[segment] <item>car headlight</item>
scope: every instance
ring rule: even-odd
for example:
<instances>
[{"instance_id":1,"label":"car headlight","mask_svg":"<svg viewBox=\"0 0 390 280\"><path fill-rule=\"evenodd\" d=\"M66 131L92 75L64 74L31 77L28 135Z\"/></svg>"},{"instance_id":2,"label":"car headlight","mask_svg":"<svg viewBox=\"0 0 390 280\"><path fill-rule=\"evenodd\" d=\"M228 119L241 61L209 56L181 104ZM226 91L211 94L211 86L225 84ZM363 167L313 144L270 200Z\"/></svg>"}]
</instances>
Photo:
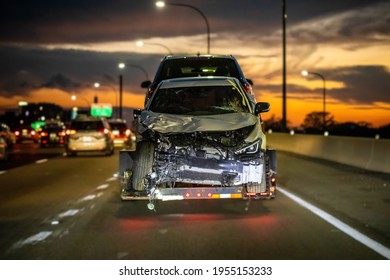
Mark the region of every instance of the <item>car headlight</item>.
<instances>
[{"instance_id":1,"label":"car headlight","mask_svg":"<svg viewBox=\"0 0 390 280\"><path fill-rule=\"evenodd\" d=\"M260 140L259 140L237 151L236 150L236 154L254 154L258 152L260 146Z\"/></svg>"}]
</instances>

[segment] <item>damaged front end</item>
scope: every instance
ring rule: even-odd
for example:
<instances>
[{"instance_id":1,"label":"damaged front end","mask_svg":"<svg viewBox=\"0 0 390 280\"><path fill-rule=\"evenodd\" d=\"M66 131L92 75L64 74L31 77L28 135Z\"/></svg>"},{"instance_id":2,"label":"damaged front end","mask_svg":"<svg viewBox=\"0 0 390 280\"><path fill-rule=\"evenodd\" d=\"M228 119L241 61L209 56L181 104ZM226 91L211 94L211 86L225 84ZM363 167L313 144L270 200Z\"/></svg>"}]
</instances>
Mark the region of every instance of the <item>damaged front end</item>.
<instances>
[{"instance_id":1,"label":"damaged front end","mask_svg":"<svg viewBox=\"0 0 390 280\"><path fill-rule=\"evenodd\" d=\"M121 189L121 196L123 200L147 199L151 200L208 199L219 198L274 197L274 190L271 180L275 171L270 168L270 155L266 150L265 137L258 124L258 119L254 115L242 113L226 114L222 116L201 116L195 117L149 113L141 115L138 131L142 132L136 151L120 151L120 174L122 174Z\"/></svg>"}]
</instances>

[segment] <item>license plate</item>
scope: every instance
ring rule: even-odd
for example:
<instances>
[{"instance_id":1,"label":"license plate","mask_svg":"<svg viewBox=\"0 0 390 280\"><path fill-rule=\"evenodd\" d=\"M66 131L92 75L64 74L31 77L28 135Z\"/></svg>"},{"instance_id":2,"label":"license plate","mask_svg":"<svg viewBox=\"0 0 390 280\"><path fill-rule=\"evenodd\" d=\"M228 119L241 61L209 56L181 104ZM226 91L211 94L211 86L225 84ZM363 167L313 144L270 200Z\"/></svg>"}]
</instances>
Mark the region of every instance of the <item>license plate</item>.
<instances>
[{"instance_id":1,"label":"license plate","mask_svg":"<svg viewBox=\"0 0 390 280\"><path fill-rule=\"evenodd\" d=\"M84 136L83 139L85 142L91 142L92 141L92 137L88 136Z\"/></svg>"}]
</instances>

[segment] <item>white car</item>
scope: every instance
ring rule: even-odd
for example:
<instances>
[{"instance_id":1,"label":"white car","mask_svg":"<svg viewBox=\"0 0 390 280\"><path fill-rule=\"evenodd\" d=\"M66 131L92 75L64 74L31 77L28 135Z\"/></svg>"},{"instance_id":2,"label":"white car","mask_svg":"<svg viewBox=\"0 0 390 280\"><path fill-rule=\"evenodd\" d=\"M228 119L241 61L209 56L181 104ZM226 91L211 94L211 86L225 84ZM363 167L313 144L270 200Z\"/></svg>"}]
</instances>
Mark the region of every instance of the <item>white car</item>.
<instances>
[{"instance_id":1,"label":"white car","mask_svg":"<svg viewBox=\"0 0 390 280\"><path fill-rule=\"evenodd\" d=\"M135 131L137 135L137 148L135 152L127 151L120 151L120 169L122 196L123 200L148 199L152 202L149 208L154 209L153 200L229 198L275 198L276 188L275 176L276 170L276 152L267 147L265 135L262 130L259 114L269 110L269 103L259 102L253 107L239 80L232 77L192 77L165 80L160 83L143 110L136 111Z\"/></svg>"}]
</instances>

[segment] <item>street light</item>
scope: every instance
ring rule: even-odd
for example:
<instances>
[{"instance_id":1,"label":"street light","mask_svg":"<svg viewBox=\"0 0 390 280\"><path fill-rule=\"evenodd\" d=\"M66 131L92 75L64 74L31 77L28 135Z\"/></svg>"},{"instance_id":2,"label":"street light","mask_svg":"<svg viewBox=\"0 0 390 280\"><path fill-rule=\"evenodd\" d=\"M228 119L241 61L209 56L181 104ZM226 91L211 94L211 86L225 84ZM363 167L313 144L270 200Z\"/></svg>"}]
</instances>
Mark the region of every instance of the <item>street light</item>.
<instances>
[{"instance_id":1,"label":"street light","mask_svg":"<svg viewBox=\"0 0 390 280\"><path fill-rule=\"evenodd\" d=\"M158 8L163 8L166 6L164 5L178 6L183 7L187 7L192 9L199 13L203 18L206 24L207 32L207 54L210 54L210 28L209 23L207 18L203 12L197 8L191 5L178 3L171 3L163 1L158 1L157 0L156 5Z\"/></svg>"},{"instance_id":2,"label":"street light","mask_svg":"<svg viewBox=\"0 0 390 280\"><path fill-rule=\"evenodd\" d=\"M95 90L94 103L98 103L98 98L97 93ZM95 81L94 86L97 90L100 86L100 83L96 82Z\"/></svg>"},{"instance_id":3,"label":"street light","mask_svg":"<svg viewBox=\"0 0 390 280\"><path fill-rule=\"evenodd\" d=\"M112 89L115 94L115 107L119 106L118 105L118 98L117 91L116 87L115 89L113 85L109 83L105 83L102 85L98 83L94 83L96 84L94 85L99 84L99 86L106 86ZM116 115L118 114L117 112Z\"/></svg>"},{"instance_id":4,"label":"street light","mask_svg":"<svg viewBox=\"0 0 390 280\"><path fill-rule=\"evenodd\" d=\"M141 47L143 47L145 45L153 45L160 46L167 50L168 54L171 55L173 54L171 50L165 45L160 43L146 43L140 40L136 42L136 46Z\"/></svg>"},{"instance_id":5,"label":"street light","mask_svg":"<svg viewBox=\"0 0 390 280\"><path fill-rule=\"evenodd\" d=\"M310 74L315 75L321 78L323 82L323 131L325 131L326 121L326 82L324 76L319 73L307 71L308 70L304 70L300 73L304 76L308 76Z\"/></svg>"},{"instance_id":6,"label":"street light","mask_svg":"<svg viewBox=\"0 0 390 280\"><path fill-rule=\"evenodd\" d=\"M123 74L122 72L125 67L132 67L136 68L140 70L144 73L146 80L149 81L149 77L147 71L142 67L138 65L132 64L126 64L122 62L118 64L118 68L122 70L120 73L119 78L119 90L120 94L119 101L120 102L119 109L119 118L122 118L122 104L123 86Z\"/></svg>"},{"instance_id":7,"label":"street light","mask_svg":"<svg viewBox=\"0 0 390 280\"><path fill-rule=\"evenodd\" d=\"M80 98L84 100L88 105L88 107L91 107L91 104L85 97L81 96L77 97L76 95L72 95L71 98L72 101L76 101L78 97L79 98Z\"/></svg>"}]
</instances>

